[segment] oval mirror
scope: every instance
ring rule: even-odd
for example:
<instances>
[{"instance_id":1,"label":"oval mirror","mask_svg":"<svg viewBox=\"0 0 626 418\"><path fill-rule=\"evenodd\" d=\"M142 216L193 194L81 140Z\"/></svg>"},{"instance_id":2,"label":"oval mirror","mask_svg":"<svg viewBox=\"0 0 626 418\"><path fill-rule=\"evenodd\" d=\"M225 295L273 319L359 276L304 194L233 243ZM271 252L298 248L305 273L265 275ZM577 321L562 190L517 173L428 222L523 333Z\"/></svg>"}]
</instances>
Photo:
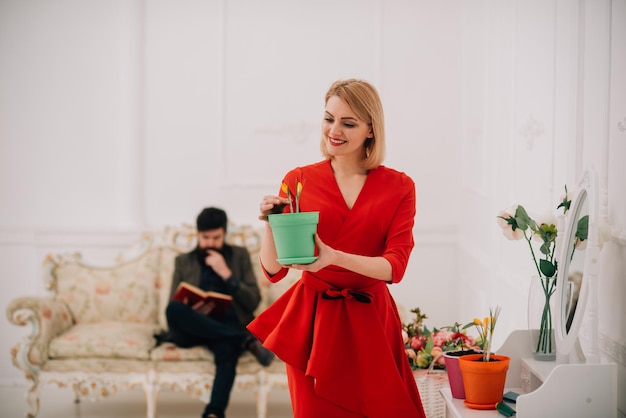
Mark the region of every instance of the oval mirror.
<instances>
[{"instance_id":1,"label":"oval mirror","mask_svg":"<svg viewBox=\"0 0 626 418\"><path fill-rule=\"evenodd\" d=\"M566 236L566 255L569 257L562 266L564 286L561 303L562 308L560 311L563 329L564 334L569 334L581 296L582 282L584 276L585 256L585 250L588 243L587 235L588 223L588 210L587 191L584 189L580 191L578 201L573 210L570 219L572 223L571 227L566 231L570 234ZM584 227L584 237L579 233ZM581 309L584 310L584 305L581 301Z\"/></svg>"},{"instance_id":2,"label":"oval mirror","mask_svg":"<svg viewBox=\"0 0 626 418\"><path fill-rule=\"evenodd\" d=\"M574 192L571 201L570 209L565 220L565 226L559 244L562 248L560 252L558 268L558 280L556 293L557 309L555 333L555 338L557 346L557 361L564 363L586 363L588 355L581 348L579 335L583 318L587 317L590 327L589 343L597 347L597 313L595 301L595 291L597 272L597 233L595 227L596 223L597 193L595 183L595 176L592 170L588 170ZM592 347L591 352L595 351Z\"/></svg>"}]
</instances>

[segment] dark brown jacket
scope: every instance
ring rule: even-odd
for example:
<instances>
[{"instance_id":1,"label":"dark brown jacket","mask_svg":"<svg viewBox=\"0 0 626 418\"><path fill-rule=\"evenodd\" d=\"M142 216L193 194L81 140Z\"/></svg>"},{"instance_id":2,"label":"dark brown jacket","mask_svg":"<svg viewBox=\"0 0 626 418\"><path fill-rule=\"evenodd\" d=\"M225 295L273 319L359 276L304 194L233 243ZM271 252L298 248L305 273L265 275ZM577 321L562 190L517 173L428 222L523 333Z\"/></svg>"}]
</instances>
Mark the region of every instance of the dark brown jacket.
<instances>
[{"instance_id":1,"label":"dark brown jacket","mask_svg":"<svg viewBox=\"0 0 626 418\"><path fill-rule=\"evenodd\" d=\"M260 292L255 275L253 271L250 256L247 248L238 246L224 245L228 248L224 253L225 262L231 270L234 276L239 280L240 284L238 289L233 295L233 306L243 328L254 318L254 312L260 303L261 297ZM173 276L170 300L179 283L185 281L197 286L200 286L201 273L201 269L195 250L194 251L177 256L175 260L175 270Z\"/></svg>"}]
</instances>

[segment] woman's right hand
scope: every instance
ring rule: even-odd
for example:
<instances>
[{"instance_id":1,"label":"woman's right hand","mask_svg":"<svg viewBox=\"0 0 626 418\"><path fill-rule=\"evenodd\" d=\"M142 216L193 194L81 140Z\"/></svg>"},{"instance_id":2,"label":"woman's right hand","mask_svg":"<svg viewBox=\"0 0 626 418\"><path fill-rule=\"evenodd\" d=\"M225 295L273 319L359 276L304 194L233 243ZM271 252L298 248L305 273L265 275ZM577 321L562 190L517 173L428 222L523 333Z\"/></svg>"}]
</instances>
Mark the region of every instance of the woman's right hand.
<instances>
[{"instance_id":1,"label":"woman's right hand","mask_svg":"<svg viewBox=\"0 0 626 418\"><path fill-rule=\"evenodd\" d=\"M267 195L264 196L260 205L260 214L258 218L261 220L266 221L268 220L268 215L273 214L282 213L285 206L289 204L289 199L276 196Z\"/></svg>"}]
</instances>

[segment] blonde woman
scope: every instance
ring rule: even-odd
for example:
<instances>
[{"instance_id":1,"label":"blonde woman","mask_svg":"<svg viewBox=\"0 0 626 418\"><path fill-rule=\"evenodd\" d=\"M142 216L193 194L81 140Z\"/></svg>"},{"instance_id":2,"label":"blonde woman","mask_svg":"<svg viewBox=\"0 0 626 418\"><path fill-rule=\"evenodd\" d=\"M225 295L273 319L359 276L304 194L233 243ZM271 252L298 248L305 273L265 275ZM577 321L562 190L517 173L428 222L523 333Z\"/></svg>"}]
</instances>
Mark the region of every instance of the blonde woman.
<instances>
[{"instance_id":1,"label":"blonde woman","mask_svg":"<svg viewBox=\"0 0 626 418\"><path fill-rule=\"evenodd\" d=\"M261 251L261 263L268 279L273 282L280 281L291 267L302 271L300 280L247 327L270 350L286 362L293 413L296 418L330 417L335 418L419 418L425 416L416 384L405 353L397 307L387 287L402 280L414 244L412 232L415 214L415 185L410 176L382 165L385 151L383 109L377 90L367 81L350 79L334 82L326 94L321 133L322 161L288 171L283 180L294 191L298 180L304 184L299 203L301 211L320 211L316 242L318 259L311 264L283 266L279 263L270 227L268 222ZM282 188L278 196L265 196L260 205L260 219L267 219L268 214L287 211L288 198Z\"/></svg>"}]
</instances>

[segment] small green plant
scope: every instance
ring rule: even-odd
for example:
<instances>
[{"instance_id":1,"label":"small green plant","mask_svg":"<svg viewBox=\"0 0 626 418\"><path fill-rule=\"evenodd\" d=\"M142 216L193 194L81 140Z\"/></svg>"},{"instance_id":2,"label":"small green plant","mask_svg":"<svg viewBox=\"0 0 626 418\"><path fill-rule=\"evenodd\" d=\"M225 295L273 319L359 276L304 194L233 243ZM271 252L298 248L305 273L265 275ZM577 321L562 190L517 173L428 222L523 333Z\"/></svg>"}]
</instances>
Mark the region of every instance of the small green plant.
<instances>
[{"instance_id":1,"label":"small green plant","mask_svg":"<svg viewBox=\"0 0 626 418\"><path fill-rule=\"evenodd\" d=\"M478 331L480 339L482 343L483 357L483 361L489 362L493 335L498 318L500 314L501 308L497 305L495 309L489 308L489 317L485 317L482 321L478 318L474 318L473 323Z\"/></svg>"}]
</instances>

